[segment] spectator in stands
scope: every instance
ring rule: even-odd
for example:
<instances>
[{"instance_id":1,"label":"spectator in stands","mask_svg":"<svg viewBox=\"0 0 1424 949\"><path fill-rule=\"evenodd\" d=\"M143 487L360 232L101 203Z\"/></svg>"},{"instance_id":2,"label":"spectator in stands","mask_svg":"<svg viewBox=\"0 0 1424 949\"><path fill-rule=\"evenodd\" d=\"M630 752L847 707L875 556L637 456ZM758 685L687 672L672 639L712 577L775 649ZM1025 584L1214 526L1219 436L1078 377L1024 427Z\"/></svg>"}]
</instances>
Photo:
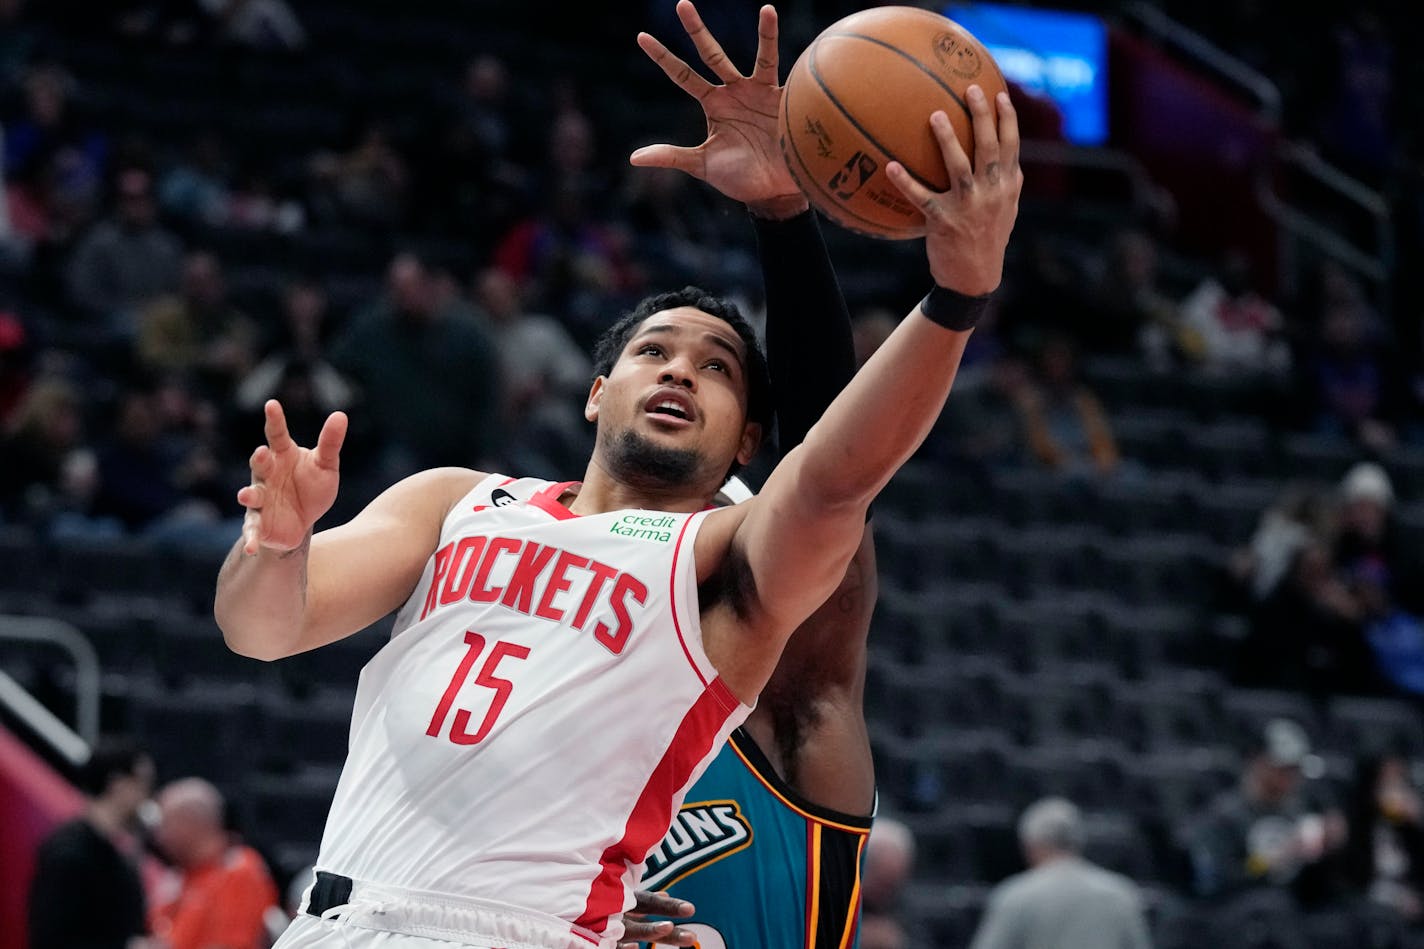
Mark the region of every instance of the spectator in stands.
<instances>
[{"instance_id":1,"label":"spectator in stands","mask_svg":"<svg viewBox=\"0 0 1424 949\"><path fill-rule=\"evenodd\" d=\"M1173 357L1195 359L1201 344L1183 324L1177 306L1160 285L1159 248L1156 238L1144 228L1127 227L1114 234L1087 294L1089 306L1068 330L1086 351L1101 354L1134 354L1144 349L1162 359ZM1045 313L1053 313L1057 306L1050 301Z\"/></svg>"},{"instance_id":2,"label":"spectator in stands","mask_svg":"<svg viewBox=\"0 0 1424 949\"><path fill-rule=\"evenodd\" d=\"M461 306L442 305L431 269L413 254L401 253L389 265L386 296L354 316L329 350L332 364L357 386L384 456L379 480L388 481L427 467L443 465L479 465L486 463L500 415L498 350L488 331Z\"/></svg>"},{"instance_id":3,"label":"spectator in stands","mask_svg":"<svg viewBox=\"0 0 1424 949\"><path fill-rule=\"evenodd\" d=\"M894 918L879 916L863 916L858 927L858 932L860 949L912 949L908 936L902 926Z\"/></svg>"},{"instance_id":4,"label":"spectator in stands","mask_svg":"<svg viewBox=\"0 0 1424 949\"><path fill-rule=\"evenodd\" d=\"M526 310L518 287L506 273L491 266L477 275L476 300L487 319L500 353L504 424L513 442L530 455L519 469L552 475L574 469L591 447L582 411L592 370L590 358L556 319Z\"/></svg>"},{"instance_id":5,"label":"spectator in stands","mask_svg":"<svg viewBox=\"0 0 1424 949\"><path fill-rule=\"evenodd\" d=\"M24 19L26 0L0 0L0 93L7 92L12 83L18 79L29 60L36 43L35 30Z\"/></svg>"},{"instance_id":6,"label":"spectator in stands","mask_svg":"<svg viewBox=\"0 0 1424 949\"><path fill-rule=\"evenodd\" d=\"M478 259L488 254L495 238L512 226L525 209L529 172L521 162L525 133L521 124L539 113L524 100L528 85L514 81L506 61L494 53L481 53L464 64L461 79L445 88L442 122L428 126L428 139L410 150L412 198L419 223L433 231L458 235L477 242L472 256Z\"/></svg>"},{"instance_id":7,"label":"spectator in stands","mask_svg":"<svg viewBox=\"0 0 1424 949\"><path fill-rule=\"evenodd\" d=\"M970 949L1033 949L1050 946L1060 949L1150 949L1151 943L1142 900L1134 882L1083 859L1084 827L1077 806L1061 798L1044 798L1027 808L1019 821L1019 838L1029 869L1000 883L990 895Z\"/></svg>"},{"instance_id":8,"label":"spectator in stands","mask_svg":"<svg viewBox=\"0 0 1424 949\"><path fill-rule=\"evenodd\" d=\"M218 40L253 49L276 51L299 51L307 45L306 32L292 8L283 0L203 0L216 21Z\"/></svg>"},{"instance_id":9,"label":"spectator in stands","mask_svg":"<svg viewBox=\"0 0 1424 949\"><path fill-rule=\"evenodd\" d=\"M1362 462L1353 466L1342 479L1339 486L1340 507L1339 526L1334 541L1333 556L1335 563L1347 576L1370 574L1380 578L1391 600L1414 614L1424 613L1424 573L1420 561L1421 552L1410 549L1398 532L1396 500L1393 484L1384 468L1374 462Z\"/></svg>"},{"instance_id":10,"label":"spectator in stands","mask_svg":"<svg viewBox=\"0 0 1424 949\"><path fill-rule=\"evenodd\" d=\"M62 378L41 379L30 390L10 424L0 429L0 457L4 457L4 465L0 465L0 515L56 537L114 537L121 532L119 525L91 516L98 487L97 459L84 436L84 402L77 390Z\"/></svg>"},{"instance_id":11,"label":"spectator in stands","mask_svg":"<svg viewBox=\"0 0 1424 949\"><path fill-rule=\"evenodd\" d=\"M509 69L502 58L492 53L481 53L466 63L460 97L454 109L453 123L468 135L483 155L496 160L506 159L515 148L515 122L511 113L515 106Z\"/></svg>"},{"instance_id":12,"label":"spectator in stands","mask_svg":"<svg viewBox=\"0 0 1424 949\"><path fill-rule=\"evenodd\" d=\"M1305 690L1317 695L1372 692L1381 685L1363 633L1364 609L1357 592L1332 562L1331 545L1337 529L1338 506L1336 493L1310 483L1289 484L1278 500L1265 511L1248 545L1234 556L1230 572L1240 586L1244 611L1249 619L1249 630L1235 657L1234 680L1244 685Z\"/></svg>"},{"instance_id":13,"label":"spectator in stands","mask_svg":"<svg viewBox=\"0 0 1424 949\"><path fill-rule=\"evenodd\" d=\"M22 181L37 181L43 168L60 156L64 156L71 175L84 177L90 182L97 182L108 158L110 146L108 136L78 117L72 103L77 83L72 76L56 63L41 63L31 68L24 80L24 110L18 115L5 119L4 166L9 176Z\"/></svg>"},{"instance_id":14,"label":"spectator in stands","mask_svg":"<svg viewBox=\"0 0 1424 949\"><path fill-rule=\"evenodd\" d=\"M1192 868L1192 889L1209 905L1215 932L1213 946L1232 947L1253 944L1241 941L1263 925L1270 928L1281 947L1305 947L1301 910L1330 901L1348 832L1345 817L1333 808L1309 802L1301 787L1305 769L1317 766L1308 737L1299 723L1282 717L1268 720L1253 742L1240 785L1221 794L1184 833Z\"/></svg>"},{"instance_id":15,"label":"spectator in stands","mask_svg":"<svg viewBox=\"0 0 1424 949\"><path fill-rule=\"evenodd\" d=\"M127 0L117 6L115 25L120 32L133 38L148 39L175 46L184 46L209 39L213 31L213 19L203 0Z\"/></svg>"},{"instance_id":16,"label":"spectator in stands","mask_svg":"<svg viewBox=\"0 0 1424 949\"><path fill-rule=\"evenodd\" d=\"M961 380L956 380L956 399L948 401L921 451L922 456L945 462L966 462L989 470L1021 464L1026 458L1027 437L1024 428L1023 402L1028 396L1029 374L1023 358L1016 351L1004 350L988 361L988 365L961 388Z\"/></svg>"},{"instance_id":17,"label":"spectator in stands","mask_svg":"<svg viewBox=\"0 0 1424 949\"><path fill-rule=\"evenodd\" d=\"M106 329L119 339L131 339L137 330L137 310L150 300L177 287L182 264L182 246L179 240L158 222L151 175L144 168L127 167L116 174L114 214L108 219L97 223L80 241L68 266L69 302L95 326Z\"/></svg>"},{"instance_id":18,"label":"spectator in stands","mask_svg":"<svg viewBox=\"0 0 1424 949\"><path fill-rule=\"evenodd\" d=\"M917 849L913 833L907 825L893 817L882 815L876 818L867 842L861 884L861 921L862 945L865 949L919 946L923 942L915 939L904 918L902 901L904 888L913 875Z\"/></svg>"},{"instance_id":19,"label":"spectator in stands","mask_svg":"<svg viewBox=\"0 0 1424 949\"><path fill-rule=\"evenodd\" d=\"M382 229L394 229L403 222L407 209L409 174L406 160L392 141L387 127L382 121L363 122L351 146L342 151L320 151L309 159L309 180L308 203L318 221L340 225L356 225Z\"/></svg>"},{"instance_id":20,"label":"spectator in stands","mask_svg":"<svg viewBox=\"0 0 1424 949\"><path fill-rule=\"evenodd\" d=\"M264 949L269 943L266 918L269 910L282 904L267 863L255 850L234 838L225 825L225 801L216 787L199 778L189 776L166 785L157 796L161 816L154 832L155 843L173 865L176 872L159 887L151 915L153 930L168 949Z\"/></svg>"},{"instance_id":21,"label":"spectator in stands","mask_svg":"<svg viewBox=\"0 0 1424 949\"><path fill-rule=\"evenodd\" d=\"M57 519L67 514L83 520L92 503L96 484L94 452L84 442L84 405L75 387L61 378L45 378L33 384L11 420L0 431L0 512L6 519L43 529L54 527Z\"/></svg>"},{"instance_id":22,"label":"spectator in stands","mask_svg":"<svg viewBox=\"0 0 1424 949\"><path fill-rule=\"evenodd\" d=\"M184 260L179 292L160 297L141 310L137 351L140 363L151 371L178 375L193 382L199 390L218 404L227 401L236 385L256 364L259 330L255 321L231 303L228 297L222 266L217 257L208 251L192 251Z\"/></svg>"},{"instance_id":23,"label":"spectator in stands","mask_svg":"<svg viewBox=\"0 0 1424 949\"><path fill-rule=\"evenodd\" d=\"M1206 275L1180 305L1181 327L1199 341L1198 365L1211 372L1225 375L1241 373L1282 377L1289 373L1291 366L1290 350L1284 334L1284 321L1280 310L1255 288L1250 257L1242 249L1230 248L1224 255L1217 272Z\"/></svg>"},{"instance_id":24,"label":"spectator in stands","mask_svg":"<svg viewBox=\"0 0 1424 949\"><path fill-rule=\"evenodd\" d=\"M44 314L64 313L69 306L66 269L82 234L86 233L93 219L100 192L100 179L87 168L82 157L69 150L61 150L50 155L26 177L7 177L5 195L8 205L10 236L0 253L5 258L0 265L18 267L18 284L23 290L25 300ZM50 336L54 337L52 320L46 319Z\"/></svg>"},{"instance_id":25,"label":"spectator in stands","mask_svg":"<svg viewBox=\"0 0 1424 949\"><path fill-rule=\"evenodd\" d=\"M83 814L56 827L42 843L36 855L36 867L28 898L29 949L161 949L149 939L144 886L135 861L139 812L152 795L155 767L148 754L126 739L106 738L97 744L78 773L78 783L87 800Z\"/></svg>"},{"instance_id":26,"label":"spectator in stands","mask_svg":"<svg viewBox=\"0 0 1424 949\"><path fill-rule=\"evenodd\" d=\"M622 197L622 218L629 228L633 254L653 284L675 286L690 283L737 287L756 281L757 265L754 255L727 228L728 219L740 224L716 202L719 196L698 184L693 178L672 168L636 168L626 177Z\"/></svg>"},{"instance_id":27,"label":"spectator in stands","mask_svg":"<svg viewBox=\"0 0 1424 949\"><path fill-rule=\"evenodd\" d=\"M240 412L257 420L259 433L262 407L269 398L281 400L293 438L315 438L325 418L333 411L349 409L355 398L354 386L331 363L326 355L326 345L332 333L329 293L317 277L300 275L289 280L282 297L281 325L277 339L260 361L241 381L234 394L234 406ZM254 438L244 427L239 444L249 445Z\"/></svg>"},{"instance_id":28,"label":"spectator in stands","mask_svg":"<svg viewBox=\"0 0 1424 949\"><path fill-rule=\"evenodd\" d=\"M1331 85L1316 124L1310 131L1328 159L1373 188L1383 186L1399 155L1398 126L1394 112L1396 41L1379 13L1367 7L1349 9L1348 14L1334 24Z\"/></svg>"},{"instance_id":29,"label":"spectator in stands","mask_svg":"<svg viewBox=\"0 0 1424 949\"><path fill-rule=\"evenodd\" d=\"M128 387L118 398L108 436L98 445L98 487L92 513L119 521L129 533L206 552L228 545L240 529L217 500L231 493L215 444L214 421L210 408L196 402L182 385L169 380L161 384L143 383Z\"/></svg>"},{"instance_id":30,"label":"spectator in stands","mask_svg":"<svg viewBox=\"0 0 1424 949\"><path fill-rule=\"evenodd\" d=\"M1092 478L1114 474L1121 460L1108 416L1099 398L1079 376L1077 347L1066 335L1048 336L1039 346L1030 382L1020 390L1018 406L1030 456L1043 466L1068 475Z\"/></svg>"},{"instance_id":31,"label":"spectator in stands","mask_svg":"<svg viewBox=\"0 0 1424 949\"><path fill-rule=\"evenodd\" d=\"M534 184L540 194L555 189L570 189L583 196L593 214L602 216L611 209L604 203L614 192L614 183L598 160L597 131L591 117L572 95L569 100L555 110L545 133L545 152L543 165L535 169Z\"/></svg>"},{"instance_id":32,"label":"spectator in stands","mask_svg":"<svg viewBox=\"0 0 1424 949\"><path fill-rule=\"evenodd\" d=\"M1391 418L1398 383L1389 340L1377 316L1358 294L1332 296L1324 301L1318 326L1305 350L1301 381L1306 389L1300 400L1312 412L1311 425L1316 431L1348 438L1370 453L1381 454L1391 452L1398 441Z\"/></svg>"},{"instance_id":33,"label":"spectator in stands","mask_svg":"<svg viewBox=\"0 0 1424 949\"><path fill-rule=\"evenodd\" d=\"M1305 690L1316 695L1375 693L1381 689L1378 674L1364 634L1365 610L1357 591L1331 562L1328 539L1307 533L1290 540L1286 571L1271 593L1252 610L1250 636L1243 648L1243 684Z\"/></svg>"},{"instance_id":34,"label":"spectator in stands","mask_svg":"<svg viewBox=\"0 0 1424 949\"><path fill-rule=\"evenodd\" d=\"M1392 483L1384 469L1373 462L1361 462L1350 469L1340 483L1340 525L1334 539L1333 561L1343 583L1359 605L1364 637L1372 650L1381 678L1394 689L1407 695L1424 696L1424 621L1421 617L1421 604L1424 600L1424 572L1420 568L1419 554L1401 542L1394 519L1395 500Z\"/></svg>"},{"instance_id":35,"label":"spectator in stands","mask_svg":"<svg viewBox=\"0 0 1424 949\"><path fill-rule=\"evenodd\" d=\"M494 263L529 290L530 302L561 321L583 348L589 349L606 322L606 315L629 306L641 279L629 256L625 235L610 223L596 217L589 208L589 196L573 183L555 182L542 196L540 211L518 222L500 239L494 250Z\"/></svg>"},{"instance_id":36,"label":"spectator in stands","mask_svg":"<svg viewBox=\"0 0 1424 949\"><path fill-rule=\"evenodd\" d=\"M1349 838L1345 856L1348 878L1358 893L1402 926L1423 934L1424 920L1424 802L1411 774L1410 760L1401 753L1359 756L1350 789Z\"/></svg>"},{"instance_id":37,"label":"spectator in stands","mask_svg":"<svg viewBox=\"0 0 1424 949\"><path fill-rule=\"evenodd\" d=\"M36 346L24 319L20 313L0 306L0 430L4 429L10 422L16 409L21 405L34 381Z\"/></svg>"},{"instance_id":38,"label":"spectator in stands","mask_svg":"<svg viewBox=\"0 0 1424 949\"><path fill-rule=\"evenodd\" d=\"M172 163L158 178L156 190L161 210L172 219L198 225L221 226L227 221L232 172L228 148L218 132L211 129L203 129L195 133L183 156Z\"/></svg>"},{"instance_id":39,"label":"spectator in stands","mask_svg":"<svg viewBox=\"0 0 1424 949\"><path fill-rule=\"evenodd\" d=\"M1047 230L1026 233L1022 256L1007 269L1003 289L1005 293L999 304L998 335L1009 344L1023 347L1046 332L1065 332L1081 342L1085 336L1079 325L1092 322L1093 316L1089 298L1089 289L1095 279L1088 255L1073 251Z\"/></svg>"},{"instance_id":40,"label":"spectator in stands","mask_svg":"<svg viewBox=\"0 0 1424 949\"><path fill-rule=\"evenodd\" d=\"M1251 603L1259 603L1269 598L1290 570L1297 553L1308 540L1328 538L1334 531L1335 507L1330 492L1312 483L1294 482L1287 484L1276 501L1265 509L1248 543L1234 554L1231 566L1232 575L1243 586Z\"/></svg>"}]
</instances>

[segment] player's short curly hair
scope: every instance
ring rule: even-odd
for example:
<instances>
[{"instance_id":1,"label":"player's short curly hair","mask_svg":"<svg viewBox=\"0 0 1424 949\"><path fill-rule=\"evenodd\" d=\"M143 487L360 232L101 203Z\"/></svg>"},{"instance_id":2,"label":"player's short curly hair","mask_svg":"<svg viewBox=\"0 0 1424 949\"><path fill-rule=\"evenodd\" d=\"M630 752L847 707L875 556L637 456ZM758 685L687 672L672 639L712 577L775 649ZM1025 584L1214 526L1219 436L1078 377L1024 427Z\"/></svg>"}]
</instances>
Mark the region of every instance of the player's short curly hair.
<instances>
[{"instance_id":1,"label":"player's short curly hair","mask_svg":"<svg viewBox=\"0 0 1424 949\"><path fill-rule=\"evenodd\" d=\"M681 307L694 308L724 321L736 331L746 348L746 365L748 420L760 424L764 432L769 434L774 416L768 367L764 351L754 329L734 303L690 284L680 290L660 293L646 297L632 310L607 329L596 341L593 351L594 378L608 375L639 326L649 317L657 313Z\"/></svg>"}]
</instances>

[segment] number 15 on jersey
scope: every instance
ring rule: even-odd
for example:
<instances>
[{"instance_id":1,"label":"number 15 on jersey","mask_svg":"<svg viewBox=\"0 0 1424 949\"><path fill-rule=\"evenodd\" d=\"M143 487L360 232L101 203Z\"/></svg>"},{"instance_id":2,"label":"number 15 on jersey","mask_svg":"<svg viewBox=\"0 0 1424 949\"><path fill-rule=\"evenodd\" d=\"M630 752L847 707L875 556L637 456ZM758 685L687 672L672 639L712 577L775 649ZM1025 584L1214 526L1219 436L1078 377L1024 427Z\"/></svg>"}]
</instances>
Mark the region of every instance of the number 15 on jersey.
<instances>
[{"instance_id":1,"label":"number 15 on jersey","mask_svg":"<svg viewBox=\"0 0 1424 949\"><path fill-rule=\"evenodd\" d=\"M478 744L487 736L504 707L513 688L513 683L496 675L499 665L507 659L523 661L531 654L529 647L498 640L492 646L474 680L476 685L493 690L494 694L479 726L472 734L469 730L472 712L463 708L456 709L448 734L449 741L462 745ZM486 638L473 631L467 631L464 635L467 650L439 701L426 732L429 737L439 738L444 730L446 722L457 695L485 650Z\"/></svg>"}]
</instances>

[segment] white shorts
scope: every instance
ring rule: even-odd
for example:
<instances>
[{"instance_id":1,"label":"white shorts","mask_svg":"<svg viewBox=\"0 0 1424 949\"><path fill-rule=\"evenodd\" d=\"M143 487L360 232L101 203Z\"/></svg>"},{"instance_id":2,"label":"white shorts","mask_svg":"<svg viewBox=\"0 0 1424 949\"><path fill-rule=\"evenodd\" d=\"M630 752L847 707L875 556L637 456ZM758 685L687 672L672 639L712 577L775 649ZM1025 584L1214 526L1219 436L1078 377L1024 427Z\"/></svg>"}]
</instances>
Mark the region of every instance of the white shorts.
<instances>
[{"instance_id":1,"label":"white shorts","mask_svg":"<svg viewBox=\"0 0 1424 949\"><path fill-rule=\"evenodd\" d=\"M448 949L452 944L477 949L616 949L617 940L601 937L557 917L530 912L501 903L401 889L355 881L349 902L327 912L328 919L307 914L306 908L310 893L303 897L302 909L275 945L274 949Z\"/></svg>"}]
</instances>

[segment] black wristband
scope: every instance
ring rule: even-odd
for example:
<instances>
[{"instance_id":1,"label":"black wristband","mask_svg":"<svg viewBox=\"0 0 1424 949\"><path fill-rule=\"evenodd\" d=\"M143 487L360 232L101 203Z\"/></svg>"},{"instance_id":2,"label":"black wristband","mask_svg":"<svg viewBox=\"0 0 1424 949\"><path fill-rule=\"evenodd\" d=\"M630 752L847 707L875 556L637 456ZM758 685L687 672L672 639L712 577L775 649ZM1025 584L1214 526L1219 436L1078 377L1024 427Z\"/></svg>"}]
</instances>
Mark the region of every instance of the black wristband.
<instances>
[{"instance_id":1,"label":"black wristband","mask_svg":"<svg viewBox=\"0 0 1424 949\"><path fill-rule=\"evenodd\" d=\"M924 316L939 325L952 331L963 332L973 328L988 308L992 298L992 293L978 296L970 296L951 289L936 285L921 301L920 308Z\"/></svg>"}]
</instances>

